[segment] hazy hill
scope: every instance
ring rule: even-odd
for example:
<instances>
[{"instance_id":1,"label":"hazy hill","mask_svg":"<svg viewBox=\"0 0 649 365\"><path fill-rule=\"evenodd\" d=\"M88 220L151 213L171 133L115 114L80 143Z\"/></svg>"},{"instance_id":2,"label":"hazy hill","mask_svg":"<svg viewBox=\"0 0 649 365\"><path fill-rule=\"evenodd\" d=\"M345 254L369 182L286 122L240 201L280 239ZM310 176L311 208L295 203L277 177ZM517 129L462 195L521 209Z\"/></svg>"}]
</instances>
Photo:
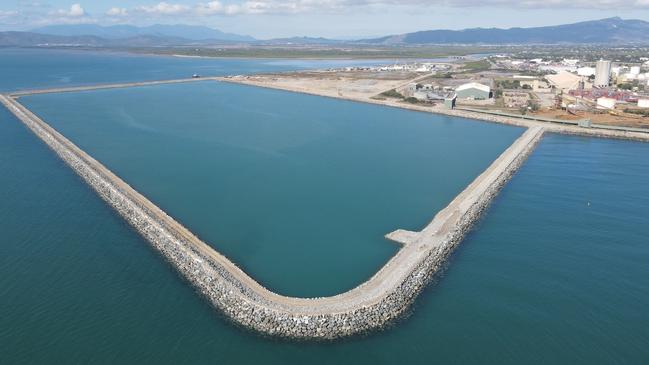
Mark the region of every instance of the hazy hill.
<instances>
[{"instance_id":1,"label":"hazy hill","mask_svg":"<svg viewBox=\"0 0 649 365\"><path fill-rule=\"evenodd\" d=\"M649 22L638 20L626 20L617 17L598 20L588 21L564 25L527 28L512 28L508 29L490 28L476 28L461 30L430 30L363 40L362 43L381 44L548 44L571 43L604 44L649 44Z\"/></svg>"},{"instance_id":2,"label":"hazy hill","mask_svg":"<svg viewBox=\"0 0 649 365\"><path fill-rule=\"evenodd\" d=\"M135 47L182 46L193 45L220 44L228 42L220 40L198 41L194 41L182 38L178 38L166 36L144 35L115 39L108 39L95 36L89 36L85 35L77 36L65 36L44 34L28 32L0 32L0 46L14 46L19 47L42 46L80 46L103 47Z\"/></svg>"},{"instance_id":3,"label":"hazy hill","mask_svg":"<svg viewBox=\"0 0 649 365\"><path fill-rule=\"evenodd\" d=\"M0 46L28 46L51 45L73 45L96 46L102 46L107 42L101 38L93 36L61 36L49 35L26 32L19 32L10 31L6 32L0 32Z\"/></svg>"},{"instance_id":4,"label":"hazy hill","mask_svg":"<svg viewBox=\"0 0 649 365\"><path fill-rule=\"evenodd\" d=\"M153 36L151 37L163 38L167 37L197 41L200 40L215 40L235 42L248 42L256 40L249 36L222 32L218 30L203 26L181 25L155 25L144 27L140 27L129 25L124 25L102 26L94 24L78 24L76 25L54 25L37 28L32 30L32 33L36 33L60 36L93 36L111 40Z\"/></svg>"},{"instance_id":5,"label":"hazy hill","mask_svg":"<svg viewBox=\"0 0 649 365\"><path fill-rule=\"evenodd\" d=\"M261 44L280 45L333 45L337 44L346 43L344 41L329 39L321 37L292 37L288 38L278 38L267 40L259 41L255 43Z\"/></svg>"},{"instance_id":6,"label":"hazy hill","mask_svg":"<svg viewBox=\"0 0 649 365\"><path fill-rule=\"evenodd\" d=\"M492 28L477 28L462 30L431 30L356 41L341 41L323 38L301 37L292 37L259 41L247 36L225 33L208 27L183 25L156 25L145 27L139 27L127 25L101 26L92 24L72 25L56 25L38 28L31 32L0 32L0 46L69 45L108 47L206 46L235 43L247 43L253 45L351 45L414 45L437 44L604 44L612 45L627 44L642 44L649 45L649 22L638 20L625 20L617 17L555 26L504 29Z\"/></svg>"}]
</instances>

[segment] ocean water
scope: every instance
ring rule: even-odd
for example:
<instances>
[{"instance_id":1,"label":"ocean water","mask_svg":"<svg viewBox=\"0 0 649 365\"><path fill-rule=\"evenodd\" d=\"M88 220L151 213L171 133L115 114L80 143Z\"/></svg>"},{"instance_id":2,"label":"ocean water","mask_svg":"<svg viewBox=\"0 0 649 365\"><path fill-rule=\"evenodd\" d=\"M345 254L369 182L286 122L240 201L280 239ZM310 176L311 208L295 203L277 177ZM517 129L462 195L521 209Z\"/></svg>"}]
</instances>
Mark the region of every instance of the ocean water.
<instances>
[{"instance_id":1,"label":"ocean water","mask_svg":"<svg viewBox=\"0 0 649 365\"><path fill-rule=\"evenodd\" d=\"M197 84L169 85L89 92L40 95L20 98L24 104L162 208L270 289L288 295L306 297L334 295L353 288L373 275L400 247L383 236L399 228L417 230L422 228L523 132L521 128L498 125L275 90L210 81Z\"/></svg>"},{"instance_id":2,"label":"ocean water","mask_svg":"<svg viewBox=\"0 0 649 365\"><path fill-rule=\"evenodd\" d=\"M205 76L218 76L309 69L314 69L345 66L381 64L392 61L384 60L292 60L270 59L237 59L227 58L221 59L193 58L166 56L139 55L126 53L31 49L0 48L0 91L14 91L28 89L55 87L66 87L91 84L143 81L189 78L195 73Z\"/></svg>"},{"instance_id":3,"label":"ocean water","mask_svg":"<svg viewBox=\"0 0 649 365\"><path fill-rule=\"evenodd\" d=\"M649 215L649 145L635 142L548 135L452 257L439 281L425 290L410 317L385 332L332 343L293 343L264 338L234 327L217 314L62 162L5 110L0 108L0 277L0 363L260 363L311 363L388 364L399 363L550 364L645 364L649 358L649 317L645 311L649 298L649 245L646 238Z\"/></svg>"}]
</instances>

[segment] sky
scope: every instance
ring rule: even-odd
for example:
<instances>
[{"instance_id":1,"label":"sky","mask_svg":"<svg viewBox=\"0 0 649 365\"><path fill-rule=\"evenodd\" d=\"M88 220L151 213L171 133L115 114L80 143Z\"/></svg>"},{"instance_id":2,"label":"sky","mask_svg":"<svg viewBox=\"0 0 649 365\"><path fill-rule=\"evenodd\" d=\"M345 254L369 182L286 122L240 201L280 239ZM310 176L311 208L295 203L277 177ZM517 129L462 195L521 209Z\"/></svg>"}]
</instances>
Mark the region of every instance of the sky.
<instances>
[{"instance_id":1,"label":"sky","mask_svg":"<svg viewBox=\"0 0 649 365\"><path fill-rule=\"evenodd\" d=\"M397 34L430 29L460 29L476 27L495 27L502 28L553 25L618 16L623 18L649 20L649 0L319 0L169 0L165 1L137 0L0 0L0 30L27 30L46 25L92 23L103 25L123 24L140 25L163 24L186 24L203 25L228 32L250 35L260 39L294 36L318 36L341 39L349 39Z\"/></svg>"}]
</instances>

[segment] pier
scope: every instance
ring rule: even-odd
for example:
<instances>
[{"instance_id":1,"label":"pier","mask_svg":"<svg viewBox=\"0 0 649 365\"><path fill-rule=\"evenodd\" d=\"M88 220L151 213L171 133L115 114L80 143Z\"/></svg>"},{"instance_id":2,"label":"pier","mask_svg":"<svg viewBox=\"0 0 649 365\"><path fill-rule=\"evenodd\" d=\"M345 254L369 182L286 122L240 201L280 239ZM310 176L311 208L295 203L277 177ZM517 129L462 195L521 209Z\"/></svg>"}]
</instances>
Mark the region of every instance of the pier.
<instances>
[{"instance_id":1,"label":"pier","mask_svg":"<svg viewBox=\"0 0 649 365\"><path fill-rule=\"evenodd\" d=\"M503 186L532 152L546 130L540 126L533 126L526 131L479 176L426 226L419 232L399 230L385 236L403 246L381 269L368 280L355 288L335 296L316 298L299 298L282 296L263 287L224 256L198 238L167 214L17 101L17 97L24 94L0 95L0 102L6 107L84 180L190 283L215 307L237 324L265 334L300 339L334 339L383 328L405 311L443 264L449 255ZM106 85L82 89L90 90L110 87ZM151 83L117 84L120 85L150 85Z\"/></svg>"},{"instance_id":2,"label":"pier","mask_svg":"<svg viewBox=\"0 0 649 365\"><path fill-rule=\"evenodd\" d=\"M213 81L219 79L214 77L202 77L200 78L195 78L175 79L150 81L134 82L124 83L102 84L91 85L83 86L63 87L43 89L25 90L13 92L8 94L10 97L17 98L23 96L42 94L79 92L107 89L129 88L132 87L151 86L169 84L189 83L212 80Z\"/></svg>"}]
</instances>

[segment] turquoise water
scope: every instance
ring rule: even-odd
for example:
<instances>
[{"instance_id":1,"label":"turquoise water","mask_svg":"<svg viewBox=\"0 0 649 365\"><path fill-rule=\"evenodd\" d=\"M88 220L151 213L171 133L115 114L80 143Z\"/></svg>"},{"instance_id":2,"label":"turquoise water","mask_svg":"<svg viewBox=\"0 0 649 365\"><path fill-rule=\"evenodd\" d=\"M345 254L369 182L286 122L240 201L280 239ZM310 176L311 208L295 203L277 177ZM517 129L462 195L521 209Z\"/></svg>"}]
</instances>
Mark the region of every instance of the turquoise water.
<instances>
[{"instance_id":1,"label":"turquoise water","mask_svg":"<svg viewBox=\"0 0 649 365\"><path fill-rule=\"evenodd\" d=\"M398 245L383 239L384 235L399 228L417 230L423 227L521 134L523 129L260 88L208 81L198 84L170 85L92 92L39 95L20 99L24 104L170 214L269 288L287 295L311 297L333 295L352 288L369 278L397 251Z\"/></svg>"},{"instance_id":2,"label":"turquoise water","mask_svg":"<svg viewBox=\"0 0 649 365\"><path fill-rule=\"evenodd\" d=\"M649 315L645 312L649 297L649 246L646 239L649 216L649 144L552 135L546 136L531 158L499 196L477 228L457 250L441 280L424 292L410 317L386 332L330 344L288 343L262 338L235 328L213 311L118 217L58 159L5 110L0 108L0 270L0 363L257 363L386 364L400 363L547 364L646 364L649 358Z\"/></svg>"}]
</instances>

